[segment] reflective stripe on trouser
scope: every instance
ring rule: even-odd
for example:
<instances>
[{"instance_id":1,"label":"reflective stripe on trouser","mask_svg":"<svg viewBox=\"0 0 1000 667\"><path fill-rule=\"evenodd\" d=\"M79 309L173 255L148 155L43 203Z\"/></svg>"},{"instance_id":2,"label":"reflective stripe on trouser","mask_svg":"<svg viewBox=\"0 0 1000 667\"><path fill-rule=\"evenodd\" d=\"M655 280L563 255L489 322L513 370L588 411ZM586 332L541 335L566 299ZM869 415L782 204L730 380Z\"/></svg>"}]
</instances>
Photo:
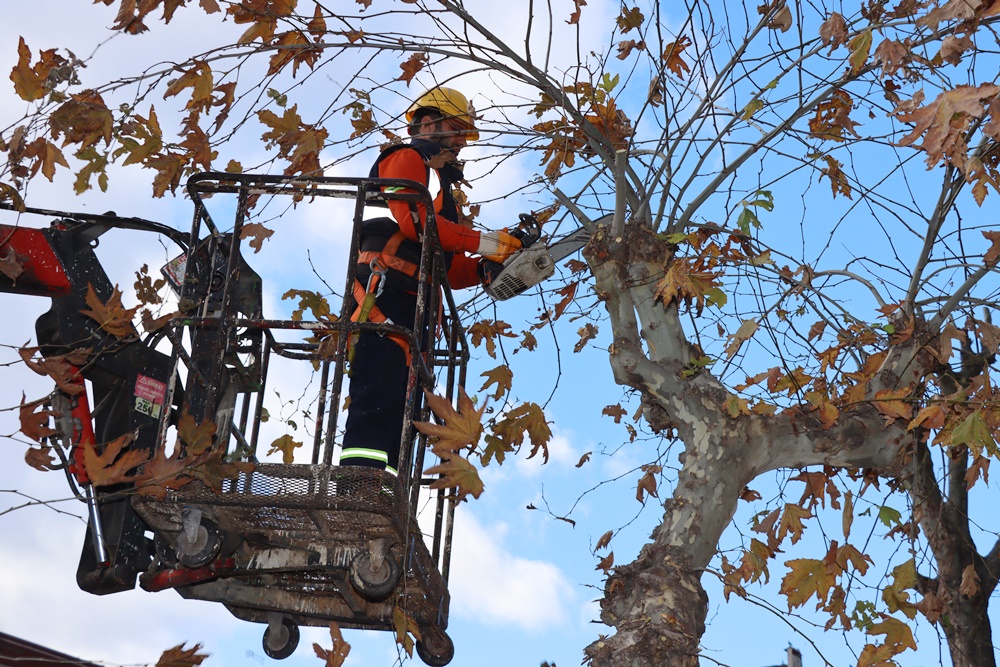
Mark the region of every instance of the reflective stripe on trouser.
<instances>
[{"instance_id":1,"label":"reflective stripe on trouser","mask_svg":"<svg viewBox=\"0 0 1000 667\"><path fill-rule=\"evenodd\" d=\"M371 332L361 332L354 347L354 356L350 369L349 402L343 440L342 465L356 465L381 468L386 467L398 468L400 445L403 429L409 370L403 349L390 338ZM394 288L389 282L384 292L377 300L379 308L393 321L408 324L413 322L416 302L416 296ZM375 452L366 456L358 454L363 452Z\"/></svg>"},{"instance_id":2,"label":"reflective stripe on trouser","mask_svg":"<svg viewBox=\"0 0 1000 667\"><path fill-rule=\"evenodd\" d=\"M388 456L386 452L379 450L354 447L342 450L340 458L340 465L353 465L371 467L383 467L388 472L394 475L398 474L395 467L388 465Z\"/></svg>"}]
</instances>

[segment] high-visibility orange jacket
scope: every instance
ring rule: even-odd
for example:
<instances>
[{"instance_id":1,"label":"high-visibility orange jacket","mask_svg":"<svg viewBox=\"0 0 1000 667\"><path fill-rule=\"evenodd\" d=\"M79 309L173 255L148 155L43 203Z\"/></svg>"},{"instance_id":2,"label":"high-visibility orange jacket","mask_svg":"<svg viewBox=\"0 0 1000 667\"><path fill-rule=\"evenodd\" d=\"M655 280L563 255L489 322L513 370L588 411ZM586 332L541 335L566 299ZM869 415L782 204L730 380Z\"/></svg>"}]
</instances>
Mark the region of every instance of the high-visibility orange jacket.
<instances>
[{"instance_id":1,"label":"high-visibility orange jacket","mask_svg":"<svg viewBox=\"0 0 1000 667\"><path fill-rule=\"evenodd\" d=\"M448 271L449 284L454 290L479 284L477 272L478 259L465 254L477 250L480 240L480 232L457 223L457 206L451 193L451 188L454 177L449 169L433 169L440 185L434 198L435 220L442 249L447 253L454 253ZM393 150L377 162L378 177L385 178L408 179L429 187L431 168L426 165L423 153L433 150L435 145L416 141L409 146ZM391 201L389 205L392 216L405 236L412 241L418 241L417 230L407 202ZM421 203L418 207L418 218L422 223L426 218L426 209Z\"/></svg>"}]
</instances>

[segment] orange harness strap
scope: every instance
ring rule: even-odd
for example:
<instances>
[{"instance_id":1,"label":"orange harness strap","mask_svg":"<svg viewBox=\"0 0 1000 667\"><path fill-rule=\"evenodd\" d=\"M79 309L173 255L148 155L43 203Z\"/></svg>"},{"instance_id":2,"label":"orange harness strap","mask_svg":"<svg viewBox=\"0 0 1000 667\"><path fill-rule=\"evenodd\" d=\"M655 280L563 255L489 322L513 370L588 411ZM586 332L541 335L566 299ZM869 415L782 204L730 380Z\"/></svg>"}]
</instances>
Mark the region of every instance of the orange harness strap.
<instances>
[{"instance_id":1,"label":"orange harness strap","mask_svg":"<svg viewBox=\"0 0 1000 667\"><path fill-rule=\"evenodd\" d=\"M359 253L358 264L364 264L369 265L376 260L383 268L391 268L412 277L416 277L418 266L411 262L399 258L396 254L401 244L406 238L402 232L398 231L390 237L382 251L364 251Z\"/></svg>"},{"instance_id":2,"label":"orange harness strap","mask_svg":"<svg viewBox=\"0 0 1000 667\"><path fill-rule=\"evenodd\" d=\"M356 279L353 295L358 305L351 317L351 321L381 323L389 320L374 303L383 286L379 284L385 279L385 269L391 268L404 273L412 277L416 275L418 268L415 264L399 258L395 254L405 237L402 232L395 232L381 251L368 251L359 253L358 264L371 264L373 271L366 288ZM389 338L403 349L406 359L407 367L413 363L409 339L401 334L388 333Z\"/></svg>"}]
</instances>

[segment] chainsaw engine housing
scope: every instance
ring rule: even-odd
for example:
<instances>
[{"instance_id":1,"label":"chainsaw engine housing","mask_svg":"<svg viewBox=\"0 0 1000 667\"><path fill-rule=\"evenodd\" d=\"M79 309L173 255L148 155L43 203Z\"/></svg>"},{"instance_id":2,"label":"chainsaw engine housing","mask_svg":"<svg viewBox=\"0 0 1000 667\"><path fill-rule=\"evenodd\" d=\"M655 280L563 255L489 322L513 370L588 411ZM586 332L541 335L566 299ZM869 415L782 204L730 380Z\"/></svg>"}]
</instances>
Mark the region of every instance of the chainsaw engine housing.
<instances>
[{"instance_id":1,"label":"chainsaw engine housing","mask_svg":"<svg viewBox=\"0 0 1000 667\"><path fill-rule=\"evenodd\" d=\"M489 296L496 300L507 300L522 293L531 287L540 283L553 275L555 270L555 263L545 243L538 243L530 247L518 252L506 262L502 271L488 284L484 285L484 289Z\"/></svg>"}]
</instances>

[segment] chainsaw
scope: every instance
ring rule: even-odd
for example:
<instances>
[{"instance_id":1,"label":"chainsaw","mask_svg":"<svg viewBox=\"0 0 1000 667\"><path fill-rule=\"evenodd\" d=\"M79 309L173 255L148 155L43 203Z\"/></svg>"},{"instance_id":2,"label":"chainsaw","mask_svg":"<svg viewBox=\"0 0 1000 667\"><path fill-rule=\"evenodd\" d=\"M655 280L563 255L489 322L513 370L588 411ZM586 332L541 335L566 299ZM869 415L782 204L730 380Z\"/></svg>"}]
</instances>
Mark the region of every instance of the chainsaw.
<instances>
[{"instance_id":1,"label":"chainsaw","mask_svg":"<svg viewBox=\"0 0 1000 667\"><path fill-rule=\"evenodd\" d=\"M515 253L502 264L487 260L481 261L480 276L485 291L492 299L500 301L509 299L522 293L552 276L555 271L555 264L585 246L591 235L588 229L581 227L549 243L541 241L541 226L532 214L519 214L519 227L509 232L521 241L522 249ZM598 223L608 222L602 218Z\"/></svg>"}]
</instances>

